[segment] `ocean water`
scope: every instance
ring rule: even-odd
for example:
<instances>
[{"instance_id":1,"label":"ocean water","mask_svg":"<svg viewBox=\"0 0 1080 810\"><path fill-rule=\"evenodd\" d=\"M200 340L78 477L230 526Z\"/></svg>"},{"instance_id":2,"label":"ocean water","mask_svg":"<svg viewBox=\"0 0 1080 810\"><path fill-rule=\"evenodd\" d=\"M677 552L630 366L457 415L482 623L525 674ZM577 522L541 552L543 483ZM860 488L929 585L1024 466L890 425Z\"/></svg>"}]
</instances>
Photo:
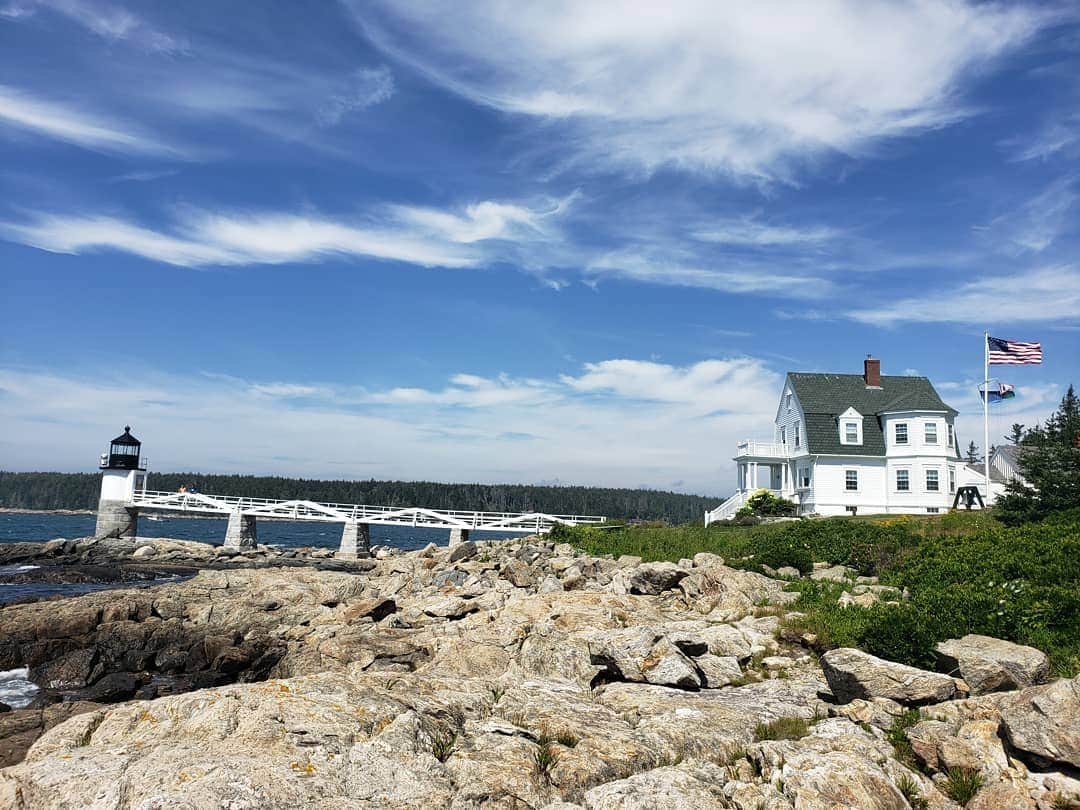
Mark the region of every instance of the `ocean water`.
<instances>
[{"instance_id":1,"label":"ocean water","mask_svg":"<svg viewBox=\"0 0 1080 810\"><path fill-rule=\"evenodd\" d=\"M14 709L24 708L31 702L35 694L39 691L38 687L28 679L28 668L0 671L0 703L4 703Z\"/></svg>"},{"instance_id":2,"label":"ocean water","mask_svg":"<svg viewBox=\"0 0 1080 810\"><path fill-rule=\"evenodd\" d=\"M0 513L0 542L34 541L41 542L59 538L73 539L93 535L96 519L94 514ZM307 546L337 548L340 542L342 528L340 524L330 523L275 521L260 518L257 523L258 541L263 544L281 547ZM161 520L150 520L148 513L139 516L138 533L140 537L192 540L219 545L223 543L226 527L226 519L161 516ZM419 527L373 525L370 529L371 545L385 545L406 550L420 549L431 543L446 545L449 537L449 530ZM477 540L507 537L506 533L473 531L470 537Z\"/></svg>"}]
</instances>

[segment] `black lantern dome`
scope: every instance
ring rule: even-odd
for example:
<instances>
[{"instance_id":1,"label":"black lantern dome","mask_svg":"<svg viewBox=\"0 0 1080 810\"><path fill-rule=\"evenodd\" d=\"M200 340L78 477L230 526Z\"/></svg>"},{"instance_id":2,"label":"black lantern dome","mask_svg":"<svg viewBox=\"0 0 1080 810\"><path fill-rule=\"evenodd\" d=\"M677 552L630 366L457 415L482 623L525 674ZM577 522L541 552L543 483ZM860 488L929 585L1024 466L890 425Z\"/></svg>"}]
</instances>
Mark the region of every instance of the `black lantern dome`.
<instances>
[{"instance_id":1,"label":"black lantern dome","mask_svg":"<svg viewBox=\"0 0 1080 810\"><path fill-rule=\"evenodd\" d=\"M103 465L108 469L139 469L141 442L130 433L130 426L125 426L123 434L111 441L107 464Z\"/></svg>"}]
</instances>

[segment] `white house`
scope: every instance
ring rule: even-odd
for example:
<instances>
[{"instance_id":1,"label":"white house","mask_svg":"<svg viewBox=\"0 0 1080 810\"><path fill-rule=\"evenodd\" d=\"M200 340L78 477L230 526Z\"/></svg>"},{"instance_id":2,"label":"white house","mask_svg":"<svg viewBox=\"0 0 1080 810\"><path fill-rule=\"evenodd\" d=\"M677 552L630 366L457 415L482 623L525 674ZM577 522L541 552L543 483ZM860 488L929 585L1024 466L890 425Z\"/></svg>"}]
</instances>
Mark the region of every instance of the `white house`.
<instances>
[{"instance_id":1,"label":"white house","mask_svg":"<svg viewBox=\"0 0 1080 810\"><path fill-rule=\"evenodd\" d=\"M732 517L752 493L763 488L797 503L800 515L827 515L897 513L921 514L943 512L951 507L958 484L975 483L983 490L984 479L971 483L964 474L953 423L958 412L943 402L927 377L881 376L879 359L867 358L863 374L788 373L780 398L771 440L738 442L736 455L738 492L705 517L707 523Z\"/></svg>"}]
</instances>

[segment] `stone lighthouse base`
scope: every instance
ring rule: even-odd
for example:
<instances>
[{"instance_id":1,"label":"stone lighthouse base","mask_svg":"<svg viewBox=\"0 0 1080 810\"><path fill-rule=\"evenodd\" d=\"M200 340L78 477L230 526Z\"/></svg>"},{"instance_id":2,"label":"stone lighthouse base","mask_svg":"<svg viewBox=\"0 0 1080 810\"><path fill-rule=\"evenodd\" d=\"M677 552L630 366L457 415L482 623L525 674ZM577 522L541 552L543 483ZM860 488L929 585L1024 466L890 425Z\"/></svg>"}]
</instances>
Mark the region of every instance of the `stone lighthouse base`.
<instances>
[{"instance_id":1,"label":"stone lighthouse base","mask_svg":"<svg viewBox=\"0 0 1080 810\"><path fill-rule=\"evenodd\" d=\"M95 537L102 538L108 537L115 538L134 538L137 532L138 512L137 508L127 506L121 501L107 500L101 499L98 506Z\"/></svg>"}]
</instances>

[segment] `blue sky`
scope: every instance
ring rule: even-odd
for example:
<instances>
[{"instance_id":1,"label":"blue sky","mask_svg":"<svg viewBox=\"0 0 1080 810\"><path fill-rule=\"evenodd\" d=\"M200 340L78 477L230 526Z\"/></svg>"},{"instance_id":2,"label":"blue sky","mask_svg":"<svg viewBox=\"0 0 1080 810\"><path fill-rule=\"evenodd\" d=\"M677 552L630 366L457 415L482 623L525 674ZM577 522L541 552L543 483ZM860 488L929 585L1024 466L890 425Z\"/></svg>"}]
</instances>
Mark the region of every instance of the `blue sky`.
<instances>
[{"instance_id":1,"label":"blue sky","mask_svg":"<svg viewBox=\"0 0 1080 810\"><path fill-rule=\"evenodd\" d=\"M155 468L336 477L641 485L723 496L734 486L733 442L767 434L786 370L859 372L867 352L881 358L884 374L926 374L960 412L960 441L981 440L982 334L1044 342L1045 364L1005 371L1019 397L994 409L993 435L1046 418L1070 381L1080 381L1080 276L1077 192L1080 149L1080 16L1065 3L872 2L711 4L363 2L250 4L0 0L0 469L92 469L104 442L130 422Z\"/></svg>"}]
</instances>

